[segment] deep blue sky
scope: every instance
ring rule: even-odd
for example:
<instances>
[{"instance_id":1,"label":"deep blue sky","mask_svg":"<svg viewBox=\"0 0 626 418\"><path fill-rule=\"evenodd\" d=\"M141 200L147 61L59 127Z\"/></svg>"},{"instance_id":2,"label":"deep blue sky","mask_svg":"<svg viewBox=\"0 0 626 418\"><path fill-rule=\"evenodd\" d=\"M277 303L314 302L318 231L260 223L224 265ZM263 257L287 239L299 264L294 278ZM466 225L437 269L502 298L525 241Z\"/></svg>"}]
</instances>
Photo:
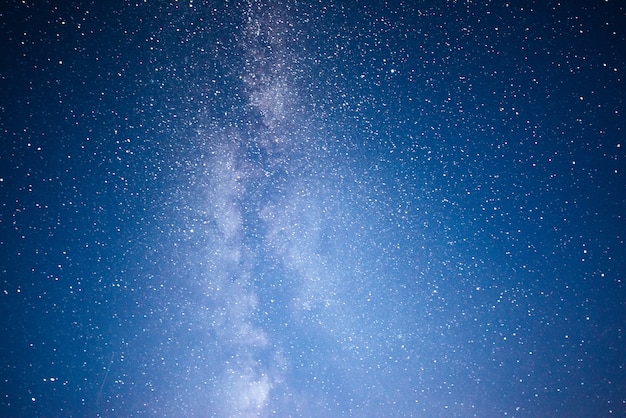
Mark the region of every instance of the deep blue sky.
<instances>
[{"instance_id":1,"label":"deep blue sky","mask_svg":"<svg viewBox=\"0 0 626 418\"><path fill-rule=\"evenodd\" d=\"M624 341L626 255L626 8L617 1L555 2L344 2L284 1L217 2L201 1L7 2L0 10L0 274L1 285L0 416L417 416L553 416L623 416L626 412L626 345Z\"/></svg>"}]
</instances>

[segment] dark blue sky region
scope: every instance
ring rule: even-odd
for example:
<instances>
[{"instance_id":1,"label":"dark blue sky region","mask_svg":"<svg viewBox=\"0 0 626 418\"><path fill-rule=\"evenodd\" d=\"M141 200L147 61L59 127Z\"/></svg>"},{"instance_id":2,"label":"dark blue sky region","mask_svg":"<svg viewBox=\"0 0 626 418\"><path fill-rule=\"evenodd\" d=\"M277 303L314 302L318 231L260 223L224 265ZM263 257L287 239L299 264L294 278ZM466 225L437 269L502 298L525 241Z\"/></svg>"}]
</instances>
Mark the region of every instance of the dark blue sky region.
<instances>
[{"instance_id":1,"label":"dark blue sky region","mask_svg":"<svg viewBox=\"0 0 626 418\"><path fill-rule=\"evenodd\" d=\"M95 2L7 1L0 12L0 332L0 416L309 417L523 417L624 416L626 412L626 305L626 85L626 7L618 1L554 2L393 1L115 1Z\"/></svg>"}]
</instances>

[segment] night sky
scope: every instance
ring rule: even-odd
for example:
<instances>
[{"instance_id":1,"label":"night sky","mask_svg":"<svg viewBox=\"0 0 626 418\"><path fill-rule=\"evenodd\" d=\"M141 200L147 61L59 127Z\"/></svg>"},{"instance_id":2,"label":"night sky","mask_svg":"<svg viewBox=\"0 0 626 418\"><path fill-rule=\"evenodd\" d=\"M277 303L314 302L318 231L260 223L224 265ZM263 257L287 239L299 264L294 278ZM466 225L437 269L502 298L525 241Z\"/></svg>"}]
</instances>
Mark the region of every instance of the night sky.
<instances>
[{"instance_id":1,"label":"night sky","mask_svg":"<svg viewBox=\"0 0 626 418\"><path fill-rule=\"evenodd\" d=\"M0 416L207 417L595 417L626 416L626 5L619 0L557 1L215 1L78 1L5 0L0 9Z\"/></svg>"}]
</instances>

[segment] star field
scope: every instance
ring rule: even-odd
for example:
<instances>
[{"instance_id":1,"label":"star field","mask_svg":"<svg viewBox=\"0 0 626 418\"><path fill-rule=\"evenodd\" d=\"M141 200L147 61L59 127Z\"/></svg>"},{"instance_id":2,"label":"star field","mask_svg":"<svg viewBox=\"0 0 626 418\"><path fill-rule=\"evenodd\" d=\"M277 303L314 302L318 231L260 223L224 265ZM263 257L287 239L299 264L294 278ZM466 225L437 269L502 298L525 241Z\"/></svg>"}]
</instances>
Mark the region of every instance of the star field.
<instances>
[{"instance_id":1,"label":"star field","mask_svg":"<svg viewBox=\"0 0 626 418\"><path fill-rule=\"evenodd\" d=\"M626 315L626 169L625 130L626 10L618 1L477 3L472 1L406 2L241 1L116 1L104 3L10 1L0 12L0 278L1 289L0 416L30 416L313 417L622 416L626 411L624 319Z\"/></svg>"}]
</instances>

